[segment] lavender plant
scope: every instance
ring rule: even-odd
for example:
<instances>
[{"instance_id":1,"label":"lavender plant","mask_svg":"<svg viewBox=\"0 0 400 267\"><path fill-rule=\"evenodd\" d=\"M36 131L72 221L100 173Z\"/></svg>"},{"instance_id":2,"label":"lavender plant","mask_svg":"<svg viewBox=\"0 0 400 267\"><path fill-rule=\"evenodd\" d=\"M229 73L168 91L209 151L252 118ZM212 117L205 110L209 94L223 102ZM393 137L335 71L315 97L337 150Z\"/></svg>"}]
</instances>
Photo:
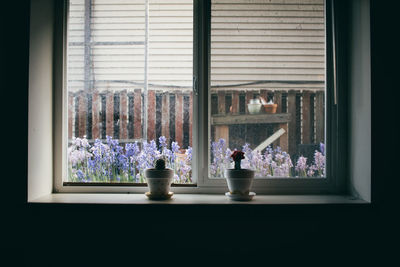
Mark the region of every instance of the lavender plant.
<instances>
[{"instance_id":1,"label":"lavender plant","mask_svg":"<svg viewBox=\"0 0 400 267\"><path fill-rule=\"evenodd\" d=\"M245 159L243 159L241 164L242 168L254 169L256 173L255 176L258 177L325 177L325 165L324 144L320 145L320 151L315 151L314 160L309 166L307 163L307 158L301 156L297 161L296 166L293 165L290 155L279 147L272 149L271 147L267 147L264 154L257 150L252 150L248 144L245 144L242 148L242 150L245 154ZM214 177L224 177L224 170L227 168L232 166L233 161L226 163L227 158L223 151L230 151L230 149L226 147L225 140L221 139L217 142L211 142L211 155L210 174Z\"/></svg>"},{"instance_id":2,"label":"lavender plant","mask_svg":"<svg viewBox=\"0 0 400 267\"><path fill-rule=\"evenodd\" d=\"M191 174L192 148L188 147L185 152L181 151L177 142L172 142L171 148L168 148L165 136L159 137L159 148L153 139L149 142L145 141L141 144L137 142L131 143L127 143L123 148L117 140L107 136L104 143L97 138L91 146L86 138L73 138L68 150L69 174L69 181L76 182L145 182L144 170L147 168L152 168L157 160L161 158L166 159L166 167L173 169L176 173L174 183L192 183Z\"/></svg>"},{"instance_id":3,"label":"lavender plant","mask_svg":"<svg viewBox=\"0 0 400 267\"><path fill-rule=\"evenodd\" d=\"M117 140L107 136L105 143L97 138L91 146L86 138L73 138L68 149L69 181L76 182L137 182L141 183L145 182L144 169L154 167L155 161L161 158L165 159L166 167L174 170L174 183L192 183L192 148L188 146L186 150L181 149L177 142L172 142L168 148L166 137L160 136L158 147L155 140L131 143L121 146ZM319 150L315 151L313 161L302 156L298 158L294 167L289 154L278 147L274 149L267 147L264 153L250 148L249 144L245 144L242 149L246 156L241 162L241 167L256 170L256 177L325 177L325 146L321 143ZM232 168L234 163L231 157L233 151L227 147L225 139L221 139L211 143L211 153L210 174L214 177L224 178L225 169Z\"/></svg>"}]
</instances>

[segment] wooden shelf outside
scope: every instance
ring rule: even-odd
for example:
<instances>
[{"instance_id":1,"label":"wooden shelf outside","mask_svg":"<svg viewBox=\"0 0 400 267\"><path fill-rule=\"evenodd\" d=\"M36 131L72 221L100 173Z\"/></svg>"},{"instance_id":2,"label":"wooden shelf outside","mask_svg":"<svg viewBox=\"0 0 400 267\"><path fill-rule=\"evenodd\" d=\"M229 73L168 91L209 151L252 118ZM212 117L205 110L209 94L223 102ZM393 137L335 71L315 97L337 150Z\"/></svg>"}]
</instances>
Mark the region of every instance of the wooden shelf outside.
<instances>
[{"instance_id":1,"label":"wooden shelf outside","mask_svg":"<svg viewBox=\"0 0 400 267\"><path fill-rule=\"evenodd\" d=\"M228 114L220 115L212 115L211 120L211 125L222 125L245 124L259 124L276 123L280 124L289 122L291 117L291 113L277 113L275 114L256 114L234 115L226 115Z\"/></svg>"}]
</instances>

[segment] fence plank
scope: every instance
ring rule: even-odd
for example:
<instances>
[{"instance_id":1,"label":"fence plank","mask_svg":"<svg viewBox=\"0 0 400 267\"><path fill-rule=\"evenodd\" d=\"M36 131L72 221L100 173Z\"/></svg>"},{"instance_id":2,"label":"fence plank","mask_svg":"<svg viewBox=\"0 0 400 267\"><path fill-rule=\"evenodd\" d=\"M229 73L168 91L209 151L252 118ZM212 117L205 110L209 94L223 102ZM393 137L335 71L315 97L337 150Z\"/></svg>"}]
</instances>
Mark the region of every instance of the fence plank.
<instances>
[{"instance_id":1,"label":"fence plank","mask_svg":"<svg viewBox=\"0 0 400 267\"><path fill-rule=\"evenodd\" d=\"M289 154L292 155L296 153L296 126L297 128L296 121L296 91L289 91L287 98L288 98L288 105L287 109L291 116L290 122L288 124L288 143L289 141L288 148Z\"/></svg>"},{"instance_id":2,"label":"fence plank","mask_svg":"<svg viewBox=\"0 0 400 267\"><path fill-rule=\"evenodd\" d=\"M239 113L241 114L245 114L247 109L246 104L246 94L241 92L239 95Z\"/></svg>"},{"instance_id":3,"label":"fence plank","mask_svg":"<svg viewBox=\"0 0 400 267\"><path fill-rule=\"evenodd\" d=\"M186 147L190 145L190 143L189 138L190 140L189 133L189 126L190 122L189 115L189 107L190 103L189 96L185 94L183 98L183 111L184 109L183 116L183 147Z\"/></svg>"},{"instance_id":4,"label":"fence plank","mask_svg":"<svg viewBox=\"0 0 400 267\"><path fill-rule=\"evenodd\" d=\"M133 139L134 137L134 94L130 92L128 95L128 133L128 137L129 139Z\"/></svg>"},{"instance_id":5,"label":"fence plank","mask_svg":"<svg viewBox=\"0 0 400 267\"><path fill-rule=\"evenodd\" d=\"M78 118L79 116L78 122L79 120L79 127L78 136L81 137L85 136L86 135L87 111L87 100L86 93L83 91L82 90L79 94L79 99L78 101L79 105Z\"/></svg>"},{"instance_id":6,"label":"fence plank","mask_svg":"<svg viewBox=\"0 0 400 267\"><path fill-rule=\"evenodd\" d=\"M315 143L315 92L310 94L310 131L311 143Z\"/></svg>"},{"instance_id":7,"label":"fence plank","mask_svg":"<svg viewBox=\"0 0 400 267\"><path fill-rule=\"evenodd\" d=\"M311 96L309 91L303 91L302 98L302 144L310 144L311 142L311 122L310 103L310 96Z\"/></svg>"},{"instance_id":8,"label":"fence plank","mask_svg":"<svg viewBox=\"0 0 400 267\"><path fill-rule=\"evenodd\" d=\"M277 128L281 128L285 130L285 132L279 139L279 146L281 147L282 151L289 151L289 140L288 127L288 123L282 123L284 124L279 124L279 127Z\"/></svg>"},{"instance_id":9,"label":"fence plank","mask_svg":"<svg viewBox=\"0 0 400 267\"><path fill-rule=\"evenodd\" d=\"M162 111L161 116L162 114L161 121L162 125L162 129L161 133L163 137L164 135L168 141L169 139L169 98L169 94L170 93L166 92L162 94Z\"/></svg>"},{"instance_id":10,"label":"fence plank","mask_svg":"<svg viewBox=\"0 0 400 267\"><path fill-rule=\"evenodd\" d=\"M279 113L282 113L282 92L280 91L275 91L274 94L274 103L278 104L277 105L277 111L275 112Z\"/></svg>"},{"instance_id":11,"label":"fence plank","mask_svg":"<svg viewBox=\"0 0 400 267\"><path fill-rule=\"evenodd\" d=\"M324 124L325 126L324 117L324 91L320 91L316 93L315 106L315 113L316 127L315 125L316 131L316 142L317 144L321 142L324 143Z\"/></svg>"},{"instance_id":12,"label":"fence plank","mask_svg":"<svg viewBox=\"0 0 400 267\"><path fill-rule=\"evenodd\" d=\"M176 96L175 91L174 93L170 93L168 99L169 97L169 132L170 140L172 141L176 141L175 124L176 126L176 110L175 112L176 106Z\"/></svg>"},{"instance_id":13,"label":"fence plank","mask_svg":"<svg viewBox=\"0 0 400 267\"><path fill-rule=\"evenodd\" d=\"M101 125L100 131L101 129L101 138L104 139L106 138L106 115L107 97L106 93L102 93L101 95L100 93L100 97L101 103L100 101L101 106L101 110L100 115L101 121L100 125Z\"/></svg>"},{"instance_id":14,"label":"fence plank","mask_svg":"<svg viewBox=\"0 0 400 267\"><path fill-rule=\"evenodd\" d=\"M231 112L234 114L238 114L239 112L239 93L238 91L234 91L232 94L232 108Z\"/></svg>"},{"instance_id":15,"label":"fence plank","mask_svg":"<svg viewBox=\"0 0 400 267\"><path fill-rule=\"evenodd\" d=\"M193 147L192 146L192 133L193 117L193 94L194 93L190 92L189 103L189 146Z\"/></svg>"},{"instance_id":16,"label":"fence plank","mask_svg":"<svg viewBox=\"0 0 400 267\"><path fill-rule=\"evenodd\" d=\"M147 136L148 140L155 140L156 136L155 132L156 122L156 100L155 91L153 90L149 90L148 93L148 120L147 125L148 127L147 132Z\"/></svg>"},{"instance_id":17,"label":"fence plank","mask_svg":"<svg viewBox=\"0 0 400 267\"><path fill-rule=\"evenodd\" d=\"M175 141L181 146L183 146L183 96L181 91L180 91L176 93L176 97L175 116Z\"/></svg>"},{"instance_id":18,"label":"fence plank","mask_svg":"<svg viewBox=\"0 0 400 267\"><path fill-rule=\"evenodd\" d=\"M285 124L279 124L275 126L273 126L274 132L278 131L281 127L282 128L286 131L285 132L279 139L272 143L274 147L280 146L283 151L288 151L288 142L287 123L283 123ZM273 101L276 105L277 103L277 108L276 113L282 113L282 92L278 91L274 91L273 94Z\"/></svg>"},{"instance_id":19,"label":"fence plank","mask_svg":"<svg viewBox=\"0 0 400 267\"><path fill-rule=\"evenodd\" d=\"M127 139L127 92L126 90L122 90L120 94L120 113L121 111L120 118L120 138L123 139Z\"/></svg>"},{"instance_id":20,"label":"fence plank","mask_svg":"<svg viewBox=\"0 0 400 267\"><path fill-rule=\"evenodd\" d=\"M225 105L225 91L221 91L223 90L219 91L218 90L217 96L218 94L218 114L225 114L226 110Z\"/></svg>"},{"instance_id":21,"label":"fence plank","mask_svg":"<svg viewBox=\"0 0 400 267\"><path fill-rule=\"evenodd\" d=\"M135 89L134 92L134 138L141 138L142 136L142 127L141 123L142 113L142 102L141 89Z\"/></svg>"},{"instance_id":22,"label":"fence plank","mask_svg":"<svg viewBox=\"0 0 400 267\"><path fill-rule=\"evenodd\" d=\"M211 94L211 113L212 115L217 114L218 114L218 98L217 94L213 94L215 93Z\"/></svg>"},{"instance_id":23,"label":"fence plank","mask_svg":"<svg viewBox=\"0 0 400 267\"><path fill-rule=\"evenodd\" d=\"M114 104L113 102L114 109L113 120L114 126L113 137L116 139L120 139L120 125L121 127L120 120L120 110L121 112L120 106L121 108L120 101L120 93L118 92L114 92L113 94Z\"/></svg>"},{"instance_id":24,"label":"fence plank","mask_svg":"<svg viewBox=\"0 0 400 267\"><path fill-rule=\"evenodd\" d=\"M99 119L99 93L97 90L93 92L92 99L92 137L93 139L97 139L100 138Z\"/></svg>"},{"instance_id":25,"label":"fence plank","mask_svg":"<svg viewBox=\"0 0 400 267\"><path fill-rule=\"evenodd\" d=\"M225 96L225 113L227 114L231 113L232 103L232 92L227 92Z\"/></svg>"},{"instance_id":26,"label":"fence plank","mask_svg":"<svg viewBox=\"0 0 400 267\"><path fill-rule=\"evenodd\" d=\"M112 92L108 92L106 96L106 135L111 136L113 136L114 130L114 95Z\"/></svg>"},{"instance_id":27,"label":"fence plank","mask_svg":"<svg viewBox=\"0 0 400 267\"><path fill-rule=\"evenodd\" d=\"M74 104L74 97L73 93L69 93L68 96L68 138L71 139L72 139L73 135L73 122L74 116L73 118Z\"/></svg>"},{"instance_id":28,"label":"fence plank","mask_svg":"<svg viewBox=\"0 0 400 267\"><path fill-rule=\"evenodd\" d=\"M215 126L215 141L217 141L222 138L223 139L225 140L228 145L229 143L229 126L225 125L223 126L219 125L221 126Z\"/></svg>"},{"instance_id":29,"label":"fence plank","mask_svg":"<svg viewBox=\"0 0 400 267\"><path fill-rule=\"evenodd\" d=\"M86 103L87 107L86 108L87 112L86 123L86 135L88 139L92 139L92 134L93 116L93 110L92 112L93 104L93 100L92 102L93 94L91 93L87 93L86 96Z\"/></svg>"},{"instance_id":30,"label":"fence plank","mask_svg":"<svg viewBox=\"0 0 400 267\"><path fill-rule=\"evenodd\" d=\"M223 139L229 144L229 126L225 125L218 125L216 126L215 127L215 141L216 141L222 138ZM218 99L218 114L226 114L225 101L226 100L225 95L225 91L221 91L223 90L217 92Z\"/></svg>"}]
</instances>

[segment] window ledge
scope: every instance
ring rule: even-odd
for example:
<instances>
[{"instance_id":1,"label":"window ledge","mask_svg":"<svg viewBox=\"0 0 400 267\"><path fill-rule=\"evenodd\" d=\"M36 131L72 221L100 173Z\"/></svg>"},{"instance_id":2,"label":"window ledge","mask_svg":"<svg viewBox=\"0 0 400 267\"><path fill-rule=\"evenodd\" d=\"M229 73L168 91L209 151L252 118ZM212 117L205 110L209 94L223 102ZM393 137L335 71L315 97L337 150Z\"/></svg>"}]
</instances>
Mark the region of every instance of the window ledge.
<instances>
[{"instance_id":1,"label":"window ledge","mask_svg":"<svg viewBox=\"0 0 400 267\"><path fill-rule=\"evenodd\" d=\"M256 195L252 201L245 202L239 201L233 201L229 199L223 194L175 194L170 200L160 201L148 200L144 194L97 194L81 194L55 193L40 197L36 199L29 201L31 203L49 203L72 204L137 204L144 205L148 204L171 205L188 205L192 204L199 205L235 205L239 204L252 205L259 205L268 204L277 205L320 204L368 204L369 202L349 196L341 195Z\"/></svg>"}]
</instances>

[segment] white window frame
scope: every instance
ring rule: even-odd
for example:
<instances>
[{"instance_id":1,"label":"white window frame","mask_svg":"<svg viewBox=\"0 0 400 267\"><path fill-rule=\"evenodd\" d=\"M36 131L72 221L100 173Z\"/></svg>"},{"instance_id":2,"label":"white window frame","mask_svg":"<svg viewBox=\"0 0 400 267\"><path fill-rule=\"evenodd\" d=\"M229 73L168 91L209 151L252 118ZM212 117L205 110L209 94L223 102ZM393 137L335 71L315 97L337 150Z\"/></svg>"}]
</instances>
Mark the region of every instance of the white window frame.
<instances>
[{"instance_id":1,"label":"white window frame","mask_svg":"<svg viewBox=\"0 0 400 267\"><path fill-rule=\"evenodd\" d=\"M208 114L210 100L208 92L210 67L209 42L209 11L210 5L209 1L194 0L195 19L199 25L195 31L195 37L203 41L199 47L200 42L194 42L194 51L199 51L194 54L194 71L197 76L199 92L198 97L194 95L193 108L200 112L193 112L193 126L197 126L199 130L193 132L193 144L198 144L193 146L193 175L197 176L197 187L174 187L173 191L177 193L221 193L226 192L227 188L225 179L213 179L208 176L208 133L210 128ZM66 173L66 156L66 143L67 137L63 122L68 116L62 101L67 90L63 90L65 83L65 77L66 25L65 20L67 12L67 1L57 1L55 10L54 67L53 71L54 77L54 90L53 107L54 111L53 128L53 192L91 193L95 192L122 193L128 192L137 193L143 193L147 191L147 187L139 186L120 186L116 185L110 186L64 186L62 180ZM335 158L329 151L327 157L328 177L320 179L308 178L254 179L253 190L259 194L340 194L345 193L345 183L349 180L346 165L348 161L347 157L341 157L339 162L338 151L334 151ZM346 128L338 130L334 127L335 138L331 137L332 129L336 124L337 118L332 113L332 108L327 108L327 147L331 139L332 147L340 147L339 151L347 151L347 143L341 141L346 139L346 135L340 135L340 131L346 132ZM332 90L328 89L333 82L328 78L333 75L327 74L327 98L332 99ZM329 11L330 0L326 0L326 6ZM326 20L331 16L326 12ZM335 174L334 178L329 173ZM340 73L337 78L340 80Z\"/></svg>"}]
</instances>

